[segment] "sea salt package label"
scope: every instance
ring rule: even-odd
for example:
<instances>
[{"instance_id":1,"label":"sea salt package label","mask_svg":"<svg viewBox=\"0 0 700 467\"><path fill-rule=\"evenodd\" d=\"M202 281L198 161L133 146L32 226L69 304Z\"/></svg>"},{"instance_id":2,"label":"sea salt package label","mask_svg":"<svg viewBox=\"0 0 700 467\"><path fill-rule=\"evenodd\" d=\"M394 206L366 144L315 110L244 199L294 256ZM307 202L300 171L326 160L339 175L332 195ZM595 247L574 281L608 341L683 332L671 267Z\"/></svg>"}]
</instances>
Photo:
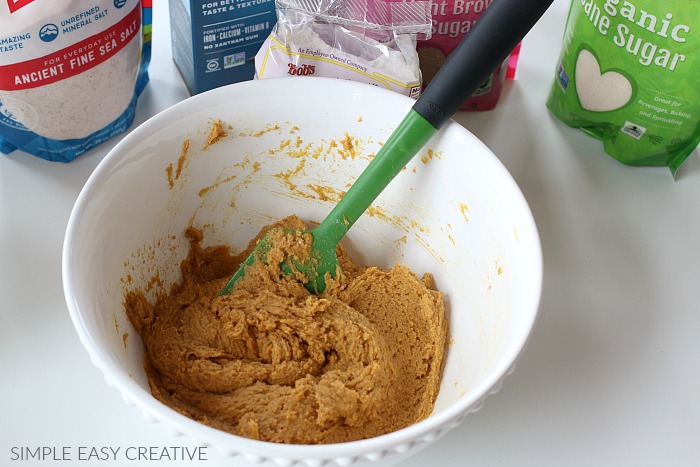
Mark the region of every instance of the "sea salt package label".
<instances>
[{"instance_id":1,"label":"sea salt package label","mask_svg":"<svg viewBox=\"0 0 700 467\"><path fill-rule=\"evenodd\" d=\"M43 0L0 0L0 152L9 153L18 149L51 161L69 162L93 147L127 130L134 121L136 102L148 81L147 69L150 59L151 21L151 0L79 0L65 1Z\"/></svg>"},{"instance_id":2,"label":"sea salt package label","mask_svg":"<svg viewBox=\"0 0 700 467\"><path fill-rule=\"evenodd\" d=\"M562 48L547 106L553 114L568 125L578 128L601 140L607 153L624 164L635 166L668 166L674 174L700 142L700 3L696 0L669 0L661 2L656 0L572 0Z\"/></svg>"}]
</instances>

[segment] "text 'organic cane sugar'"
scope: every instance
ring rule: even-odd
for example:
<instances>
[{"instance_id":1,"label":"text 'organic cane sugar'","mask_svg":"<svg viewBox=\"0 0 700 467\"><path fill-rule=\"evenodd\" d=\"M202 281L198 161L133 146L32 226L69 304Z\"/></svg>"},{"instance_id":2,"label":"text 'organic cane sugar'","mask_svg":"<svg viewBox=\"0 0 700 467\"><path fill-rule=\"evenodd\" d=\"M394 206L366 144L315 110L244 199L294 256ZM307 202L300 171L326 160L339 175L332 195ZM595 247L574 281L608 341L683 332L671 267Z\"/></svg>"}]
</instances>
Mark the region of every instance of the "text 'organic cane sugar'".
<instances>
[{"instance_id":1,"label":"text 'organic cane sugar'","mask_svg":"<svg viewBox=\"0 0 700 467\"><path fill-rule=\"evenodd\" d=\"M7 153L19 149L51 161L68 162L100 143L126 130L133 123L136 101L148 81L147 69L150 59L151 15L151 0L84 0L80 1L28 0L0 0L0 151Z\"/></svg>"},{"instance_id":2,"label":"text 'organic cane sugar'","mask_svg":"<svg viewBox=\"0 0 700 467\"><path fill-rule=\"evenodd\" d=\"M578 128L603 141L605 151L620 162L635 166L668 166L674 175L700 142L700 11L700 3L696 0L669 0L661 2L654 0L573 0L565 33L561 56L547 104L553 114L570 126Z\"/></svg>"}]
</instances>

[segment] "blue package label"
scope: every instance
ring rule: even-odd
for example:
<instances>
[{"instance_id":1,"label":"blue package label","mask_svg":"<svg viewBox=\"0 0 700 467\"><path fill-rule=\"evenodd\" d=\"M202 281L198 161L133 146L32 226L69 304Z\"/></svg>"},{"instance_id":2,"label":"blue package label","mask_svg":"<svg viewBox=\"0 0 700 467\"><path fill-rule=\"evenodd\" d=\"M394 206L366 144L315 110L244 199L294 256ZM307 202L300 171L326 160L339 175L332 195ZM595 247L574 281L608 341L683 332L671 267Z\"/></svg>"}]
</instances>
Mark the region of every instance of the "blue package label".
<instances>
[{"instance_id":1,"label":"blue package label","mask_svg":"<svg viewBox=\"0 0 700 467\"><path fill-rule=\"evenodd\" d=\"M195 94L228 84L253 79L255 71L254 58L276 22L275 0L222 0L207 2L184 2L180 0L170 0L170 9L174 60L190 92Z\"/></svg>"}]
</instances>

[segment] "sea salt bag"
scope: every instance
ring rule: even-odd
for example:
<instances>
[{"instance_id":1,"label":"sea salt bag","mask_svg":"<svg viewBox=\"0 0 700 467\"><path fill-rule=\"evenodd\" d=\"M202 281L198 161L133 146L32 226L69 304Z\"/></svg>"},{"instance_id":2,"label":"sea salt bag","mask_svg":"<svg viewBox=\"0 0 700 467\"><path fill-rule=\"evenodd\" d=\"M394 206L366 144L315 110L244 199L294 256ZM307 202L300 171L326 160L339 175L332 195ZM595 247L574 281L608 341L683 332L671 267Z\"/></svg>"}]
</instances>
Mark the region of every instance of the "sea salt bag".
<instances>
[{"instance_id":1,"label":"sea salt bag","mask_svg":"<svg viewBox=\"0 0 700 467\"><path fill-rule=\"evenodd\" d=\"M430 37L430 2L426 0L396 1L389 0L276 0L276 7L278 20L269 36L256 55L256 79L302 76L320 76L358 81L392 90L411 97L417 98L421 90L421 74L416 46L417 39Z\"/></svg>"},{"instance_id":2,"label":"sea salt bag","mask_svg":"<svg viewBox=\"0 0 700 467\"><path fill-rule=\"evenodd\" d=\"M668 166L674 175L700 142L700 0L573 0L570 11L555 79L546 104L553 114L570 126L579 128L602 141L606 152L622 163L634 166Z\"/></svg>"},{"instance_id":3,"label":"sea salt bag","mask_svg":"<svg viewBox=\"0 0 700 467\"><path fill-rule=\"evenodd\" d=\"M148 80L147 68L150 60L151 14L151 0L0 0L0 151L7 154L19 149L51 161L68 162L95 146L124 131L132 124L137 100Z\"/></svg>"}]
</instances>

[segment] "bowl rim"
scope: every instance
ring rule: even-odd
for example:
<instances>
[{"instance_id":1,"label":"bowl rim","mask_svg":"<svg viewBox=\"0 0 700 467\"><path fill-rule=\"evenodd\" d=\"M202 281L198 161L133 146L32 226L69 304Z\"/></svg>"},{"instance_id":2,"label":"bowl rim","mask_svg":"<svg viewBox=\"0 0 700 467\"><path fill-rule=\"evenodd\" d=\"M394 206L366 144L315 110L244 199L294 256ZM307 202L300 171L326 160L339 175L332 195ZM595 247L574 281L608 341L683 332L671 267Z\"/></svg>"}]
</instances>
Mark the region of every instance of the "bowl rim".
<instances>
[{"instance_id":1,"label":"bowl rim","mask_svg":"<svg viewBox=\"0 0 700 467\"><path fill-rule=\"evenodd\" d=\"M127 133L109 152L93 171L79 194L69 217L62 252L62 271L64 294L74 328L93 365L99 369L107 383L117 389L126 403L139 409L145 418L171 428L174 434L188 436L195 444L213 447L226 456L242 455L257 461L283 459L295 461L330 459L345 459L340 464L348 464L348 459L369 458L374 454L384 455L393 452L402 452L423 441L431 441L458 424L469 413L479 410L488 395L498 392L505 377L512 373L532 334L539 314L543 281L543 257L540 236L531 210L525 197L516 182L503 164L484 143L456 121L450 120L439 132L455 131L463 134L490 156L519 206L528 224L518 229L528 228L532 238L532 293L527 296L529 303L521 306L531 314L504 352L508 352L465 396L423 420L402 429L376 437L350 442L314 445L286 444L255 440L235 435L213 428L191 419L160 402L121 369L114 358L105 352L91 336L75 293L72 253L74 248L73 240L85 215L90 193L99 187L99 180L117 165L123 156L136 148L139 142L150 135L165 122L190 107L205 108L207 104L230 100L231 94L244 96L249 89L259 88L269 93L312 91L317 94L321 86L330 88L337 93L351 93L359 91L366 94L380 94L389 101L387 105L411 106L414 100L394 92L362 83L318 77L294 77L247 81L228 85L189 97L154 115Z\"/></svg>"}]
</instances>

